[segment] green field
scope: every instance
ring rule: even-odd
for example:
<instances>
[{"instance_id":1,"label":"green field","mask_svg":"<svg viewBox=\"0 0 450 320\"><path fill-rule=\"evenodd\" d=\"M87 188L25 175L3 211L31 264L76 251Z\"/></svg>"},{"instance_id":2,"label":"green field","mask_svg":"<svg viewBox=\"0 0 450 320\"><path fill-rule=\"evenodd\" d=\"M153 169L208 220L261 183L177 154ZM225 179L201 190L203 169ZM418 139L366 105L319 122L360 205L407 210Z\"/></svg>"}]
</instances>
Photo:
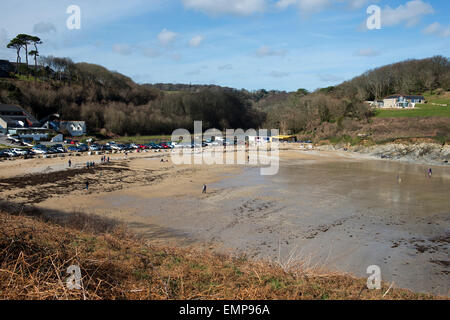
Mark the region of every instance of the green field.
<instances>
[{"instance_id":1,"label":"green field","mask_svg":"<svg viewBox=\"0 0 450 320\"><path fill-rule=\"evenodd\" d=\"M450 104L446 107L436 106L430 105L424 104L426 105L417 105L415 109L383 110L379 109L375 111L377 118L388 118L409 117L441 117L450 118Z\"/></svg>"},{"instance_id":2,"label":"green field","mask_svg":"<svg viewBox=\"0 0 450 320\"><path fill-rule=\"evenodd\" d=\"M415 109L392 109L388 110L378 109L375 112L377 118L387 118L410 117L441 117L450 118L450 98L448 98L448 95L441 96L433 95L425 95L426 101L427 99L427 104L423 104L417 105ZM434 105L431 103L442 104L447 104L447 107Z\"/></svg>"}]
</instances>

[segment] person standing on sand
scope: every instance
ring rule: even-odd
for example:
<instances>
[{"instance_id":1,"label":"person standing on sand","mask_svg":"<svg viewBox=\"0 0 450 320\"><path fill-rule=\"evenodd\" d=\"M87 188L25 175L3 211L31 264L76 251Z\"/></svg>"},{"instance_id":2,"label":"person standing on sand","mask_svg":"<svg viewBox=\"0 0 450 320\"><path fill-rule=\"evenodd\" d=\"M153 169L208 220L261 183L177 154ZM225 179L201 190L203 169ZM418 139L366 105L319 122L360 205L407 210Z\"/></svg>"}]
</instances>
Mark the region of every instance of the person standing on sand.
<instances>
[{"instance_id":1,"label":"person standing on sand","mask_svg":"<svg viewBox=\"0 0 450 320\"><path fill-rule=\"evenodd\" d=\"M432 170L433 169L429 168L428 173L429 178L432 178Z\"/></svg>"},{"instance_id":2,"label":"person standing on sand","mask_svg":"<svg viewBox=\"0 0 450 320\"><path fill-rule=\"evenodd\" d=\"M85 189L88 191L89 189L89 180L86 180L85 186L86 185Z\"/></svg>"},{"instance_id":3,"label":"person standing on sand","mask_svg":"<svg viewBox=\"0 0 450 320\"><path fill-rule=\"evenodd\" d=\"M207 188L206 184L204 184L203 189L203 190L202 194L206 194L207 192Z\"/></svg>"},{"instance_id":4,"label":"person standing on sand","mask_svg":"<svg viewBox=\"0 0 450 320\"><path fill-rule=\"evenodd\" d=\"M70 169L72 165L72 163L70 159L69 158L68 165Z\"/></svg>"}]
</instances>

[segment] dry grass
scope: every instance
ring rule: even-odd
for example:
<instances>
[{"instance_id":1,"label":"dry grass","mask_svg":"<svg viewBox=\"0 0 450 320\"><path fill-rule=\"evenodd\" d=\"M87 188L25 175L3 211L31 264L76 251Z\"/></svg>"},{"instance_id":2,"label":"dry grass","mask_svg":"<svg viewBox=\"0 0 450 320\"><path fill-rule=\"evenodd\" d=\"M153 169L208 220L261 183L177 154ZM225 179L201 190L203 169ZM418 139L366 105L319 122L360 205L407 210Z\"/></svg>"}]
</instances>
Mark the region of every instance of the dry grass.
<instances>
[{"instance_id":1,"label":"dry grass","mask_svg":"<svg viewBox=\"0 0 450 320\"><path fill-rule=\"evenodd\" d=\"M346 275L306 272L299 266L289 261L282 266L275 263L249 261L244 257L234 258L203 251L153 247L131 235L119 223L78 213L70 218L60 216L55 219L33 209L8 208L8 213L0 212L0 299L84 299L88 300L109 299L188 299L204 299L208 300L223 299L253 300L266 299L430 299L437 298L429 295L416 294L406 290L392 289L382 298L389 288L389 284L383 285L383 290L371 291L365 289L366 280L354 278ZM71 265L79 265L83 276L83 290L70 290L66 288L67 268Z\"/></svg>"},{"instance_id":2,"label":"dry grass","mask_svg":"<svg viewBox=\"0 0 450 320\"><path fill-rule=\"evenodd\" d=\"M343 137L348 137L357 144L359 143L357 134L367 134L374 143L379 143L390 142L402 138L431 138L441 142L450 141L450 118L374 118L369 122L365 122L347 119L342 121L342 123L325 123L318 127L314 133L313 138L317 141L332 140L332 139L341 141ZM302 139L313 137L307 135L299 137Z\"/></svg>"}]
</instances>

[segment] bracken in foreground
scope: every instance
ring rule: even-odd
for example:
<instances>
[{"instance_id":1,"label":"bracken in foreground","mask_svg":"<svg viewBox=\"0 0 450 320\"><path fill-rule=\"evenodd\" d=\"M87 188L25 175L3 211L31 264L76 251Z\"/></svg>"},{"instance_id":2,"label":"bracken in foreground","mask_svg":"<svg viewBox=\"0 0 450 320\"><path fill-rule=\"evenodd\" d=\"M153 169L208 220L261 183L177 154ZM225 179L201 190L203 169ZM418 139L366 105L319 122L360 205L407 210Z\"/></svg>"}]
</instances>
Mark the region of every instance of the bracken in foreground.
<instances>
[{"instance_id":1,"label":"bracken in foreground","mask_svg":"<svg viewBox=\"0 0 450 320\"><path fill-rule=\"evenodd\" d=\"M290 270L284 270L273 263L248 261L245 257L235 258L192 249L162 248L148 245L142 240L132 235L120 224L102 218L76 213L64 217L56 215L52 217L30 208L14 208L0 214L0 299L32 300L55 299L84 299L88 300L111 299L203 299L207 300L222 299L268 300L278 299L435 299L440 297L413 293L407 290L391 288L384 283L382 290L369 291L365 289L366 280L340 274L328 274L303 270L300 265ZM81 290L69 290L66 285L67 268L72 265L79 265L83 277Z\"/></svg>"}]
</instances>

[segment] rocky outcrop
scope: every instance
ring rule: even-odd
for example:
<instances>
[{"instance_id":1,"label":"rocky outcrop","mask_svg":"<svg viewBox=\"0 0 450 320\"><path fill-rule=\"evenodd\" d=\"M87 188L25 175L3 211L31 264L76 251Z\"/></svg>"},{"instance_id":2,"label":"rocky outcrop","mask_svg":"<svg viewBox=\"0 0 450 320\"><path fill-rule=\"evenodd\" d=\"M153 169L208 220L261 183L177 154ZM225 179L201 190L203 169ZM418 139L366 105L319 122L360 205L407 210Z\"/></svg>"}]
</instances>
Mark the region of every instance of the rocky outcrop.
<instances>
[{"instance_id":1,"label":"rocky outcrop","mask_svg":"<svg viewBox=\"0 0 450 320\"><path fill-rule=\"evenodd\" d=\"M449 164L450 160L450 145L443 145L436 143L418 143L414 144L394 143L389 144L368 146L363 146L363 145L347 147L343 145L327 146L318 147L319 149L326 150L336 150L354 152L382 159L405 161L427 164Z\"/></svg>"}]
</instances>

